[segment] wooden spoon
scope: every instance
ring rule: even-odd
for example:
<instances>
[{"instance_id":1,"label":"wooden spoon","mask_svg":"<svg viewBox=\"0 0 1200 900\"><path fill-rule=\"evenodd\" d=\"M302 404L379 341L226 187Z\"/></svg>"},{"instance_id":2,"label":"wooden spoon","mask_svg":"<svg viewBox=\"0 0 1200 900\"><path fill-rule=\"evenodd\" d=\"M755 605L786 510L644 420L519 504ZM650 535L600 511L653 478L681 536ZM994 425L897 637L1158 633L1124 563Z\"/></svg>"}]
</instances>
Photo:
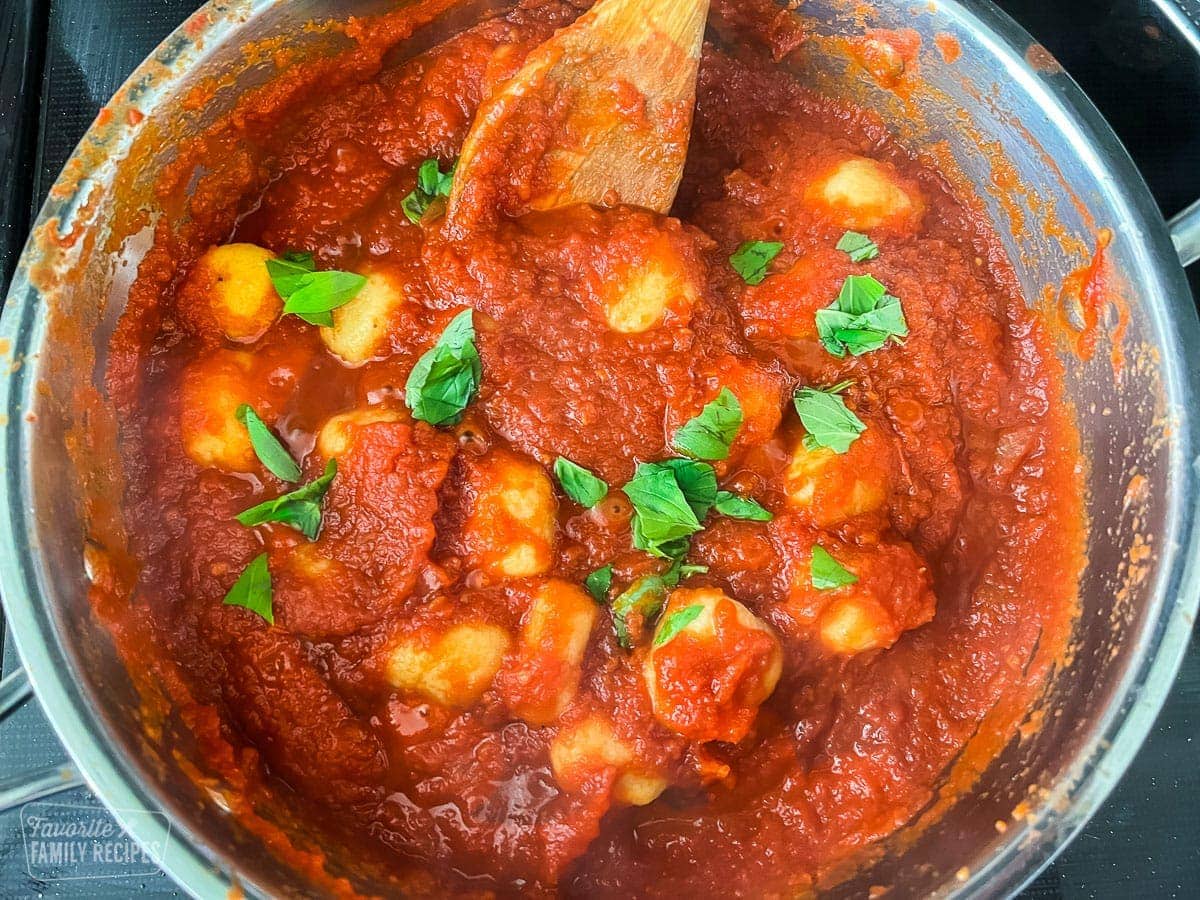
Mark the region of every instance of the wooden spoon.
<instances>
[{"instance_id":1,"label":"wooden spoon","mask_svg":"<svg viewBox=\"0 0 1200 900\"><path fill-rule=\"evenodd\" d=\"M446 227L455 237L496 222L499 215L515 217L531 210L544 210L577 203L604 205L629 204L667 213L681 182L691 126L699 59L709 0L600 0L593 8L532 52L519 72L481 105L463 148L448 205Z\"/></svg>"}]
</instances>

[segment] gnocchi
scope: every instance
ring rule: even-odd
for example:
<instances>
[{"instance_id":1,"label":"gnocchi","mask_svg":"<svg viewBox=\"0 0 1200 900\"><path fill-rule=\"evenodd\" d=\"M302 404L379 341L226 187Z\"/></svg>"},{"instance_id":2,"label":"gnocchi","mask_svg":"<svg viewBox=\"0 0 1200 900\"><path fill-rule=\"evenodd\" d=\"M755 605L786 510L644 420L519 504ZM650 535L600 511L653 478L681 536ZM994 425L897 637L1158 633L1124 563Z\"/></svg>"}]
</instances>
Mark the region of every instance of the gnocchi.
<instances>
[{"instance_id":1,"label":"gnocchi","mask_svg":"<svg viewBox=\"0 0 1200 900\"><path fill-rule=\"evenodd\" d=\"M820 528L830 528L854 517L883 513L891 490L890 448L879 427L869 427L862 435L852 443L846 453L839 454L828 448L807 449L801 439L796 440L783 479L788 504Z\"/></svg>"},{"instance_id":2,"label":"gnocchi","mask_svg":"<svg viewBox=\"0 0 1200 900\"><path fill-rule=\"evenodd\" d=\"M407 414L401 410L384 406L369 406L334 415L323 424L317 435L316 448L319 455L326 460L341 457L350 449L357 429L370 424L407 421Z\"/></svg>"},{"instance_id":3,"label":"gnocchi","mask_svg":"<svg viewBox=\"0 0 1200 900\"><path fill-rule=\"evenodd\" d=\"M596 713L558 731L550 745L550 759L553 774L559 785L568 792L578 792L599 776L610 775L612 779L611 797L618 803L639 806L650 804L666 789L668 782L662 774L638 761L633 747L618 736L611 722L603 715Z\"/></svg>"},{"instance_id":4,"label":"gnocchi","mask_svg":"<svg viewBox=\"0 0 1200 900\"><path fill-rule=\"evenodd\" d=\"M746 736L757 714L758 708L773 692L782 673L783 651L775 632L740 603L714 588L679 589L673 592L659 620L655 640L643 663L643 673L656 718L665 727L687 738L701 742L714 740L735 743ZM678 622L686 623L672 633Z\"/></svg>"},{"instance_id":5,"label":"gnocchi","mask_svg":"<svg viewBox=\"0 0 1200 900\"><path fill-rule=\"evenodd\" d=\"M405 637L392 646L388 654L386 670L388 681L397 689L449 707L466 707L478 700L491 684L510 649L511 641L508 631L497 625L478 622L456 624L438 635L423 631Z\"/></svg>"},{"instance_id":6,"label":"gnocchi","mask_svg":"<svg viewBox=\"0 0 1200 900\"><path fill-rule=\"evenodd\" d=\"M389 325L395 313L403 307L406 301L404 289L397 279L381 271L366 272L367 283L348 303L332 311L333 326L320 328L321 340L329 351L349 365L358 366L378 357L386 348Z\"/></svg>"},{"instance_id":7,"label":"gnocchi","mask_svg":"<svg viewBox=\"0 0 1200 900\"><path fill-rule=\"evenodd\" d=\"M515 665L504 691L510 706L517 715L531 724L542 725L555 721L565 711L577 692L585 653L598 616L597 604L575 584L553 578L538 588L532 599L521 632Z\"/></svg>"},{"instance_id":8,"label":"gnocchi","mask_svg":"<svg viewBox=\"0 0 1200 900\"><path fill-rule=\"evenodd\" d=\"M905 182L890 165L868 158L855 156L837 163L807 187L805 194L806 201L820 209L839 227L864 231L883 227L902 232L910 232L918 226L924 213L924 203L917 188Z\"/></svg>"},{"instance_id":9,"label":"gnocchi","mask_svg":"<svg viewBox=\"0 0 1200 900\"><path fill-rule=\"evenodd\" d=\"M617 267L614 278L604 287L603 306L605 320L613 331L626 334L642 333L662 324L669 312L686 319L698 296L698 292L682 260L665 235L651 245L646 258L635 264Z\"/></svg>"},{"instance_id":10,"label":"gnocchi","mask_svg":"<svg viewBox=\"0 0 1200 900\"><path fill-rule=\"evenodd\" d=\"M822 548L856 579L854 583L830 589L819 589L813 585L810 569L811 546L798 555L793 573L788 611L804 627L811 627L826 650L834 654L849 655L891 647L904 632L928 622L934 615L936 604L928 567L907 543L877 541L864 546L845 544L830 537L820 538Z\"/></svg>"},{"instance_id":11,"label":"gnocchi","mask_svg":"<svg viewBox=\"0 0 1200 900\"><path fill-rule=\"evenodd\" d=\"M196 262L180 292L180 305L187 308L184 314L196 321L204 322L207 315L224 336L235 342L250 343L259 339L274 323L282 311L283 302L274 288L265 263L275 257L268 249L247 243L234 243L209 248Z\"/></svg>"},{"instance_id":12,"label":"gnocchi","mask_svg":"<svg viewBox=\"0 0 1200 900\"><path fill-rule=\"evenodd\" d=\"M557 502L551 480L542 466L506 451L496 451L471 463L467 487L469 512L463 527L463 542L468 562L492 579L521 578L543 573L552 566L556 532Z\"/></svg>"},{"instance_id":13,"label":"gnocchi","mask_svg":"<svg viewBox=\"0 0 1200 900\"><path fill-rule=\"evenodd\" d=\"M248 353L230 350L219 350L190 364L183 373L180 390L181 417L180 422L182 440L186 454L200 466L235 472L251 472L256 470L256 460L248 432L235 413L244 402L254 405L257 398L254 357Z\"/></svg>"}]
</instances>

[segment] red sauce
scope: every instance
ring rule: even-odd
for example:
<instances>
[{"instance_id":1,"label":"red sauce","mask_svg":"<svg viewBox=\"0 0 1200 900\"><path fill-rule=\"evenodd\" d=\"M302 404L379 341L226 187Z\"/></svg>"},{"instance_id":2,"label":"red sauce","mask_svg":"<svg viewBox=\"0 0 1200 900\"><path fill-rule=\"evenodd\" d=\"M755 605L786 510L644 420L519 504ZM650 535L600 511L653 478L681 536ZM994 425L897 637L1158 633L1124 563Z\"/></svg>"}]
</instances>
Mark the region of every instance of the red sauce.
<instances>
[{"instance_id":1,"label":"red sauce","mask_svg":"<svg viewBox=\"0 0 1200 900\"><path fill-rule=\"evenodd\" d=\"M989 229L867 111L814 96L765 61L705 51L687 172L672 218L626 208L532 214L459 239L439 233L436 215L414 227L400 209L423 159L454 160L482 98L576 9L548 2L478 26L416 59L330 91L278 92L289 113L259 143L272 149L258 165L237 156L220 194L192 206L198 246L147 257L115 343L108 385L119 407L128 485L125 513L140 571L133 599L111 627L139 638L132 666L178 674L169 684L209 766L236 787L269 797L376 873L392 872L414 895L476 890L573 896L751 895L802 888L893 832L931 803L946 771L1036 651L1063 638L1074 600L1081 542L1077 442L1045 334L1014 288ZM577 587L592 570L612 562L616 592L663 566L630 546L630 505L618 490L639 462L672 457L671 435L725 386L740 397L746 421L718 475L724 488L757 497L775 516L769 524L713 517L693 542L686 589L728 597L696 628L652 649L652 621L631 620L635 650L618 646L608 609L578 603ZM287 316L250 343L232 344L204 309L215 283L188 276L207 242L228 240L316 253L319 266L380 273L404 294L363 365L343 363L314 327ZM374 420L347 427L316 542L284 526L241 527L235 513L291 489L256 462L201 464L193 436L220 434L222 384L258 410L313 479L323 471L332 415L370 408ZM409 371L454 314L473 308L483 371L481 395L453 429L412 421L400 400ZM910 332L904 343L840 360L821 347L812 320L849 275L869 273L901 299ZM868 428L846 455L803 456L791 391L846 380L846 401ZM614 489L593 511L540 487L560 454L604 477ZM263 551L273 572L275 624L221 601L239 573ZM763 284L748 287L727 261L744 240L784 243ZM854 586L818 591L808 576L816 544L859 577ZM642 330L620 330L620 302L640 293L663 301ZM861 265L833 247L846 229L869 232L881 254ZM664 701L657 710L645 677L652 652ZM572 622L584 637L579 665L569 664ZM472 628L469 665L449 637ZM551 511L546 522L523 516L523 503ZM228 152L217 137L201 156ZM847 195L835 181L858 171Z\"/></svg>"}]
</instances>

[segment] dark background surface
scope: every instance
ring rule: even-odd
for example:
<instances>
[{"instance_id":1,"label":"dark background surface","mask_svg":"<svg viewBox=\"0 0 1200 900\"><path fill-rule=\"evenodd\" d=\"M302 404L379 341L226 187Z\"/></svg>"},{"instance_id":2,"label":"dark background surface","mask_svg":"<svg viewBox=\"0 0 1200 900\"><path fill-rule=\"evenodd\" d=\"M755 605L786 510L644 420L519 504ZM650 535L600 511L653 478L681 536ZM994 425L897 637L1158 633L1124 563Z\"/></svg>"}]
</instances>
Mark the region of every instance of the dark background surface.
<instances>
[{"instance_id":1,"label":"dark background surface","mask_svg":"<svg viewBox=\"0 0 1200 900\"><path fill-rule=\"evenodd\" d=\"M0 285L6 286L33 216L65 160L102 105L143 57L199 4L199 0L0 0ZM1148 0L1000 0L999 4L1051 50L1106 115L1141 168L1165 215L1172 215L1200 196L1200 63ZM1112 797L1071 846L1025 893L1030 898L1200 897L1200 648L1194 645L1151 736ZM27 875L18 814L0 815L0 898L32 896L81 897L175 896L166 877L35 881ZM0 777L64 758L35 704L28 704L0 729ZM66 793L55 802L97 806L89 791ZM18 665L10 640L2 649L4 673ZM1189 272L1194 292L1200 297L1200 265Z\"/></svg>"}]
</instances>

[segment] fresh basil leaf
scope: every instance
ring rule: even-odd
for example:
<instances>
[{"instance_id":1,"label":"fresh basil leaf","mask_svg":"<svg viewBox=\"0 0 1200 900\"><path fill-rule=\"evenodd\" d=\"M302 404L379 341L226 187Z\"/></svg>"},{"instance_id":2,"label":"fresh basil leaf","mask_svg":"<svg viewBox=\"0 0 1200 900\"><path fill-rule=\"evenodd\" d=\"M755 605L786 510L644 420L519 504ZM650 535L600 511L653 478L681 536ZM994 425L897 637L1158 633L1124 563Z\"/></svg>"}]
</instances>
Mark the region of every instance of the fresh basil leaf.
<instances>
[{"instance_id":1,"label":"fresh basil leaf","mask_svg":"<svg viewBox=\"0 0 1200 900\"><path fill-rule=\"evenodd\" d=\"M796 392L794 399L795 408L807 433L803 440L805 448L811 451L820 448L828 448L839 454L845 453L853 443L866 429L866 425L848 408L840 395L832 390L826 391L810 388L803 388Z\"/></svg>"},{"instance_id":2,"label":"fresh basil leaf","mask_svg":"<svg viewBox=\"0 0 1200 900\"><path fill-rule=\"evenodd\" d=\"M331 311L347 304L360 292L367 282L366 277L355 273L333 270L310 273L308 281L285 298L283 313L296 315L313 325L331 327L333 323Z\"/></svg>"},{"instance_id":3,"label":"fresh basil leaf","mask_svg":"<svg viewBox=\"0 0 1200 900\"><path fill-rule=\"evenodd\" d=\"M256 557L243 571L225 596L222 604L242 607L258 615L270 624L274 624L271 575L268 566L268 554L264 552Z\"/></svg>"},{"instance_id":4,"label":"fresh basil leaf","mask_svg":"<svg viewBox=\"0 0 1200 900\"><path fill-rule=\"evenodd\" d=\"M826 550L819 545L813 545L810 567L810 575L812 586L819 590L830 590L857 583L859 579L835 560Z\"/></svg>"},{"instance_id":5,"label":"fresh basil leaf","mask_svg":"<svg viewBox=\"0 0 1200 900\"><path fill-rule=\"evenodd\" d=\"M735 395L727 388L723 388L716 398L704 406L700 413L689 421L676 432L673 443L676 449L694 458L706 460L723 460L727 458L732 444L743 422L743 415L740 403Z\"/></svg>"},{"instance_id":6,"label":"fresh basil leaf","mask_svg":"<svg viewBox=\"0 0 1200 900\"><path fill-rule=\"evenodd\" d=\"M662 576L664 583L669 587L674 588L684 580L694 574L703 574L709 571L708 566L703 565L687 564L683 561L690 549L690 545L686 542L679 553L675 556L671 565Z\"/></svg>"},{"instance_id":7,"label":"fresh basil leaf","mask_svg":"<svg viewBox=\"0 0 1200 900\"><path fill-rule=\"evenodd\" d=\"M702 521L716 499L716 475L710 464L688 459L672 459L661 462L639 464L633 479L622 488L635 508L632 526L634 547L664 558L677 558L686 552L686 538L700 530Z\"/></svg>"},{"instance_id":8,"label":"fresh basil leaf","mask_svg":"<svg viewBox=\"0 0 1200 900\"><path fill-rule=\"evenodd\" d=\"M730 257L731 265L747 284L754 285L760 284L767 276L768 267L781 251L784 245L779 242L749 241L742 244Z\"/></svg>"},{"instance_id":9,"label":"fresh basil leaf","mask_svg":"<svg viewBox=\"0 0 1200 900\"><path fill-rule=\"evenodd\" d=\"M554 472L565 492L571 499L588 509L594 506L607 495L609 488L608 484L588 470L561 456L554 462Z\"/></svg>"},{"instance_id":10,"label":"fresh basil leaf","mask_svg":"<svg viewBox=\"0 0 1200 900\"><path fill-rule=\"evenodd\" d=\"M676 458L653 464L669 469L673 474L688 503L693 510L698 520L702 522L715 502L717 494L717 481L715 471L709 463L693 460Z\"/></svg>"},{"instance_id":11,"label":"fresh basil leaf","mask_svg":"<svg viewBox=\"0 0 1200 900\"><path fill-rule=\"evenodd\" d=\"M274 288L281 298L287 297L308 283L315 268L313 253L290 251L278 259L267 260L265 264Z\"/></svg>"},{"instance_id":12,"label":"fresh basil leaf","mask_svg":"<svg viewBox=\"0 0 1200 900\"><path fill-rule=\"evenodd\" d=\"M605 603L612 586L614 570L612 564L608 564L589 574L584 581L584 585L594 599L599 603Z\"/></svg>"},{"instance_id":13,"label":"fresh basil leaf","mask_svg":"<svg viewBox=\"0 0 1200 900\"><path fill-rule=\"evenodd\" d=\"M284 301L283 314L293 314L314 325L330 327L333 323L331 311L346 304L360 292L367 280L363 275L336 270L315 271L315 262L312 253L292 251L277 259L267 260L266 266L275 290Z\"/></svg>"},{"instance_id":14,"label":"fresh basil leaf","mask_svg":"<svg viewBox=\"0 0 1200 900\"><path fill-rule=\"evenodd\" d=\"M815 317L819 337L824 347L834 356L843 357L849 352L856 356L879 349L890 341L898 341L908 335L908 328L899 299L887 293L884 285L869 275L848 277L843 284L838 297L831 306L817 311Z\"/></svg>"},{"instance_id":15,"label":"fresh basil leaf","mask_svg":"<svg viewBox=\"0 0 1200 900\"><path fill-rule=\"evenodd\" d=\"M282 480L296 482L302 474L300 468L280 442L250 405L242 404L236 410L236 417L246 428L256 455L266 468Z\"/></svg>"},{"instance_id":16,"label":"fresh basil leaf","mask_svg":"<svg viewBox=\"0 0 1200 900\"><path fill-rule=\"evenodd\" d=\"M879 256L879 248L867 235L848 230L836 244L836 249L848 254L852 262L859 263L872 260Z\"/></svg>"},{"instance_id":17,"label":"fresh basil leaf","mask_svg":"<svg viewBox=\"0 0 1200 900\"><path fill-rule=\"evenodd\" d=\"M622 488L634 506L633 534L635 547L665 557L661 545L687 537L701 529L700 521L684 493L672 469L660 463L644 463L639 465L633 478Z\"/></svg>"},{"instance_id":18,"label":"fresh basil leaf","mask_svg":"<svg viewBox=\"0 0 1200 900\"><path fill-rule=\"evenodd\" d=\"M336 474L337 464L336 459L330 459L323 475L296 490L250 508L237 515L236 519L240 524L249 527L270 522L278 522L294 528L302 533L310 540L316 540L321 524L321 503Z\"/></svg>"},{"instance_id":19,"label":"fresh basil leaf","mask_svg":"<svg viewBox=\"0 0 1200 900\"><path fill-rule=\"evenodd\" d=\"M673 612L664 619L658 629L654 641L654 646L660 646L670 641L704 612L703 604L693 604Z\"/></svg>"},{"instance_id":20,"label":"fresh basil leaf","mask_svg":"<svg viewBox=\"0 0 1200 900\"><path fill-rule=\"evenodd\" d=\"M422 218L435 198L450 196L457 163L452 164L448 172L442 173L437 159L426 159L418 169L416 189L402 200L401 206L407 218L414 224L419 224Z\"/></svg>"},{"instance_id":21,"label":"fresh basil leaf","mask_svg":"<svg viewBox=\"0 0 1200 900\"><path fill-rule=\"evenodd\" d=\"M727 491L718 491L713 508L717 513L733 518L747 520L768 522L773 519L773 514L753 499L742 497Z\"/></svg>"},{"instance_id":22,"label":"fresh basil leaf","mask_svg":"<svg viewBox=\"0 0 1200 900\"><path fill-rule=\"evenodd\" d=\"M437 425L458 424L465 409L477 394L482 374L480 358L475 345L475 333L472 322L472 311L468 309L454 317L443 332L436 344L419 359L406 382L405 399L415 418Z\"/></svg>"},{"instance_id":23,"label":"fresh basil leaf","mask_svg":"<svg viewBox=\"0 0 1200 900\"><path fill-rule=\"evenodd\" d=\"M635 612L648 620L660 612L665 602L668 586L660 575L648 575L638 579L612 602L612 610L614 629L619 645L627 650L633 648L629 626L629 616Z\"/></svg>"}]
</instances>

